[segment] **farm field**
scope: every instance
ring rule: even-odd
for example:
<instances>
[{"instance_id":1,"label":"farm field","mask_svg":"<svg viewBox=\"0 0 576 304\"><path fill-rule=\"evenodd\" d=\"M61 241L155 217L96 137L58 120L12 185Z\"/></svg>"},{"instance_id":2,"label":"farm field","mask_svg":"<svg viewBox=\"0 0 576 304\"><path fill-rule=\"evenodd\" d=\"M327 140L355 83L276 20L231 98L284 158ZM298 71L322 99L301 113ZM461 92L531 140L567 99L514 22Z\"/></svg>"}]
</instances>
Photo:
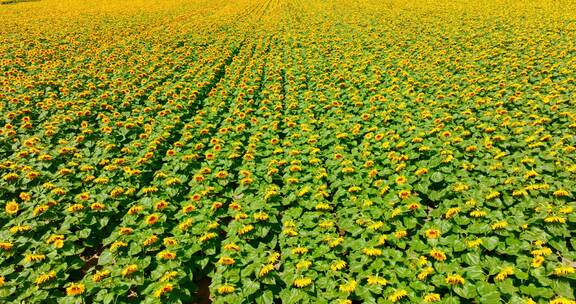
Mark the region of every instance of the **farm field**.
<instances>
[{"instance_id":1,"label":"farm field","mask_svg":"<svg viewBox=\"0 0 576 304\"><path fill-rule=\"evenodd\" d=\"M43 0L0 4L0 303L447 303L576 304L576 5L574 1L231 0Z\"/></svg>"}]
</instances>

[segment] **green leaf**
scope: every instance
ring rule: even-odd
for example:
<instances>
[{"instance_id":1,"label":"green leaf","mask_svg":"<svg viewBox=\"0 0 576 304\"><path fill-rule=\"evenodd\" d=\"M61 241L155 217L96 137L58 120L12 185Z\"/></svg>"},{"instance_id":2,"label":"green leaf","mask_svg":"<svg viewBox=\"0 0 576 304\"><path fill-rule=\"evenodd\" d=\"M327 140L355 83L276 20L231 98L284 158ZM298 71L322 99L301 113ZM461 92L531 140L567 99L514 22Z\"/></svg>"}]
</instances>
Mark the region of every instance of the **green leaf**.
<instances>
[{"instance_id":1,"label":"green leaf","mask_svg":"<svg viewBox=\"0 0 576 304\"><path fill-rule=\"evenodd\" d=\"M561 296L565 297L570 298L574 296L574 291L570 282L562 280L556 279L554 281L553 279L551 286L555 293Z\"/></svg>"},{"instance_id":2,"label":"green leaf","mask_svg":"<svg viewBox=\"0 0 576 304\"><path fill-rule=\"evenodd\" d=\"M445 298L444 298L442 303L449 304L460 304L460 301L458 297L449 296Z\"/></svg>"},{"instance_id":3,"label":"green leaf","mask_svg":"<svg viewBox=\"0 0 576 304\"><path fill-rule=\"evenodd\" d=\"M280 298L283 304L297 303L301 302L299 301L304 298L304 296L303 292L298 289L292 288L288 289L285 289L280 292Z\"/></svg>"},{"instance_id":4,"label":"green leaf","mask_svg":"<svg viewBox=\"0 0 576 304\"><path fill-rule=\"evenodd\" d=\"M472 266L466 268L466 277L473 280L483 280L485 279L485 275L481 266Z\"/></svg>"},{"instance_id":5,"label":"green leaf","mask_svg":"<svg viewBox=\"0 0 576 304\"><path fill-rule=\"evenodd\" d=\"M479 293L480 297L479 299L478 299L480 303L491 304L496 303L500 303L501 298L500 297L500 293L496 291L491 291L493 292L485 293L486 294Z\"/></svg>"},{"instance_id":6,"label":"green leaf","mask_svg":"<svg viewBox=\"0 0 576 304\"><path fill-rule=\"evenodd\" d=\"M480 257L478 253L466 253L462 258L463 262L464 262L469 265L474 266L480 264Z\"/></svg>"},{"instance_id":7,"label":"green leaf","mask_svg":"<svg viewBox=\"0 0 576 304\"><path fill-rule=\"evenodd\" d=\"M554 292L550 289L543 287L537 287L533 284L531 284L527 286L521 286L519 287L521 292L531 297L538 297L551 298L554 294Z\"/></svg>"},{"instance_id":8,"label":"green leaf","mask_svg":"<svg viewBox=\"0 0 576 304\"><path fill-rule=\"evenodd\" d=\"M513 285L512 280L508 279L501 282L496 283L496 284L502 293L506 294L511 295L515 294L518 290L518 288Z\"/></svg>"},{"instance_id":9,"label":"green leaf","mask_svg":"<svg viewBox=\"0 0 576 304\"><path fill-rule=\"evenodd\" d=\"M430 178L433 182L438 183L442 182L444 180L444 176L443 174L439 172L436 172L432 174Z\"/></svg>"},{"instance_id":10,"label":"green leaf","mask_svg":"<svg viewBox=\"0 0 576 304\"><path fill-rule=\"evenodd\" d=\"M77 234L80 239L83 239L88 238L89 234L90 236L91 230L90 228L86 228L84 229L79 231Z\"/></svg>"},{"instance_id":11,"label":"green leaf","mask_svg":"<svg viewBox=\"0 0 576 304\"><path fill-rule=\"evenodd\" d=\"M454 292L460 296L467 299L471 299L476 297L476 293L475 286L469 282L465 282L462 286L455 286L454 288Z\"/></svg>"},{"instance_id":12,"label":"green leaf","mask_svg":"<svg viewBox=\"0 0 576 304\"><path fill-rule=\"evenodd\" d=\"M272 292L273 291L267 290L263 292L263 293L260 297L256 299L256 302L259 304L273 304L274 302L274 296Z\"/></svg>"},{"instance_id":13,"label":"green leaf","mask_svg":"<svg viewBox=\"0 0 576 304\"><path fill-rule=\"evenodd\" d=\"M248 279L244 279L243 281L242 279L243 286L242 290L245 297L247 297L259 290L260 285L258 282Z\"/></svg>"},{"instance_id":14,"label":"green leaf","mask_svg":"<svg viewBox=\"0 0 576 304\"><path fill-rule=\"evenodd\" d=\"M98 261L98 265L108 265L113 263L114 259L114 258L113 254L109 251L104 251L100 256Z\"/></svg>"},{"instance_id":15,"label":"green leaf","mask_svg":"<svg viewBox=\"0 0 576 304\"><path fill-rule=\"evenodd\" d=\"M483 247L490 251L494 250L498 244L499 242L499 241L498 237L491 237L487 238L484 238L482 244Z\"/></svg>"}]
</instances>

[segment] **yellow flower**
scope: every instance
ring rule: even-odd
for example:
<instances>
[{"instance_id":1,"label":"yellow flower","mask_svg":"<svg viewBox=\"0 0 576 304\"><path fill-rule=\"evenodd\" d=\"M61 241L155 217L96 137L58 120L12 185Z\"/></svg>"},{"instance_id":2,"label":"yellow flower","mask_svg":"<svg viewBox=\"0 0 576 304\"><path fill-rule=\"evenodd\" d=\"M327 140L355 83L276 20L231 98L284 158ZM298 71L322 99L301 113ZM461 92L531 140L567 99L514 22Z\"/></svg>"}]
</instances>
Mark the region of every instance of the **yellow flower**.
<instances>
[{"instance_id":1,"label":"yellow flower","mask_svg":"<svg viewBox=\"0 0 576 304\"><path fill-rule=\"evenodd\" d=\"M155 291L154 294L155 297L159 298L164 294L171 292L173 289L173 285L169 283L164 285L163 286Z\"/></svg>"},{"instance_id":2,"label":"yellow flower","mask_svg":"<svg viewBox=\"0 0 576 304\"><path fill-rule=\"evenodd\" d=\"M144 246L149 246L153 244L158 241L159 238L155 235L153 235L151 236L143 242Z\"/></svg>"},{"instance_id":3,"label":"yellow flower","mask_svg":"<svg viewBox=\"0 0 576 304\"><path fill-rule=\"evenodd\" d=\"M35 217L43 213L49 209L49 206L47 205L41 205L37 207L33 210L33 216Z\"/></svg>"},{"instance_id":4,"label":"yellow flower","mask_svg":"<svg viewBox=\"0 0 576 304\"><path fill-rule=\"evenodd\" d=\"M23 226L18 225L10 228L9 231L14 234L20 232L30 231L33 228L30 226L25 225Z\"/></svg>"},{"instance_id":5,"label":"yellow flower","mask_svg":"<svg viewBox=\"0 0 576 304\"><path fill-rule=\"evenodd\" d=\"M427 302L435 302L440 301L441 298L439 294L435 293L431 293L424 296L424 301Z\"/></svg>"},{"instance_id":6,"label":"yellow flower","mask_svg":"<svg viewBox=\"0 0 576 304\"><path fill-rule=\"evenodd\" d=\"M362 251L365 255L372 257L374 256L378 256L382 255L382 250L381 250L377 248L363 248Z\"/></svg>"},{"instance_id":7,"label":"yellow flower","mask_svg":"<svg viewBox=\"0 0 576 304\"><path fill-rule=\"evenodd\" d=\"M3 180L6 181L13 181L18 179L19 177L19 175L15 173L11 172L12 173L7 173L7 174L3 176Z\"/></svg>"},{"instance_id":8,"label":"yellow flower","mask_svg":"<svg viewBox=\"0 0 576 304\"><path fill-rule=\"evenodd\" d=\"M138 266L135 264L131 264L124 268L121 273L122 276L125 277L129 276L134 273L138 270Z\"/></svg>"},{"instance_id":9,"label":"yellow flower","mask_svg":"<svg viewBox=\"0 0 576 304\"><path fill-rule=\"evenodd\" d=\"M461 211L461 208L459 207L454 207L449 209L448 209L446 213L445 214L445 218L451 218L457 214L457 213Z\"/></svg>"},{"instance_id":10,"label":"yellow flower","mask_svg":"<svg viewBox=\"0 0 576 304\"><path fill-rule=\"evenodd\" d=\"M74 204L70 206L67 209L67 211L73 213L81 210L85 207L81 204Z\"/></svg>"},{"instance_id":11,"label":"yellow flower","mask_svg":"<svg viewBox=\"0 0 576 304\"><path fill-rule=\"evenodd\" d=\"M419 276L417 276L419 280L423 280L427 278L434 270L432 267L428 267L426 268L417 275Z\"/></svg>"},{"instance_id":12,"label":"yellow flower","mask_svg":"<svg viewBox=\"0 0 576 304\"><path fill-rule=\"evenodd\" d=\"M558 216L549 216L551 217L546 217L544 220L544 222L549 223L566 223L566 219L562 217Z\"/></svg>"},{"instance_id":13,"label":"yellow flower","mask_svg":"<svg viewBox=\"0 0 576 304\"><path fill-rule=\"evenodd\" d=\"M317 210L322 210L326 211L327 210L331 210L332 208L329 204L325 203L320 203L315 206L316 211Z\"/></svg>"},{"instance_id":14,"label":"yellow flower","mask_svg":"<svg viewBox=\"0 0 576 304\"><path fill-rule=\"evenodd\" d=\"M305 277L303 278L299 278L294 280L293 285L294 286L298 288L303 288L308 286L312 284L312 279L308 278L309 277Z\"/></svg>"},{"instance_id":15,"label":"yellow flower","mask_svg":"<svg viewBox=\"0 0 576 304\"><path fill-rule=\"evenodd\" d=\"M487 212L485 211L477 210L473 210L475 211L471 211L470 214L472 217L477 218L483 217L487 215Z\"/></svg>"},{"instance_id":16,"label":"yellow flower","mask_svg":"<svg viewBox=\"0 0 576 304\"><path fill-rule=\"evenodd\" d=\"M126 247L129 245L125 242L120 241L116 241L110 245L110 251L114 252L118 250L118 249L122 247Z\"/></svg>"},{"instance_id":17,"label":"yellow flower","mask_svg":"<svg viewBox=\"0 0 576 304\"><path fill-rule=\"evenodd\" d=\"M296 265L296 268L300 270L303 269L308 269L312 264L312 262L308 260L301 260L303 261L299 261Z\"/></svg>"},{"instance_id":18,"label":"yellow flower","mask_svg":"<svg viewBox=\"0 0 576 304\"><path fill-rule=\"evenodd\" d=\"M338 271L346 267L347 263L345 261L340 260L333 262L330 266L331 270L336 271Z\"/></svg>"},{"instance_id":19,"label":"yellow flower","mask_svg":"<svg viewBox=\"0 0 576 304\"><path fill-rule=\"evenodd\" d=\"M202 242L204 242L214 238L218 235L217 234L212 232L208 232L210 233L206 233L199 237L199 241Z\"/></svg>"},{"instance_id":20,"label":"yellow flower","mask_svg":"<svg viewBox=\"0 0 576 304\"><path fill-rule=\"evenodd\" d=\"M354 280L352 280L344 284L339 285L339 290L342 292L350 293L354 291L357 285L356 281Z\"/></svg>"},{"instance_id":21,"label":"yellow flower","mask_svg":"<svg viewBox=\"0 0 576 304\"><path fill-rule=\"evenodd\" d=\"M49 244L59 240L63 240L64 239L64 235L60 234L52 234L45 242Z\"/></svg>"},{"instance_id":22,"label":"yellow flower","mask_svg":"<svg viewBox=\"0 0 576 304\"><path fill-rule=\"evenodd\" d=\"M531 171L527 171L524 175L525 180L526 179L538 176L538 173L534 170L529 170Z\"/></svg>"},{"instance_id":23,"label":"yellow flower","mask_svg":"<svg viewBox=\"0 0 576 304\"><path fill-rule=\"evenodd\" d=\"M166 260L172 260L176 258L176 254L170 251L166 250L165 250L158 253L158 258Z\"/></svg>"},{"instance_id":24,"label":"yellow flower","mask_svg":"<svg viewBox=\"0 0 576 304\"><path fill-rule=\"evenodd\" d=\"M96 203L91 204L90 208L95 211L99 211L104 209L105 207L105 205L101 203L98 202Z\"/></svg>"},{"instance_id":25,"label":"yellow flower","mask_svg":"<svg viewBox=\"0 0 576 304\"><path fill-rule=\"evenodd\" d=\"M561 267L556 267L554 270L554 275L561 276L563 276L573 274L575 273L575 271L574 267L570 266L559 266Z\"/></svg>"},{"instance_id":26,"label":"yellow flower","mask_svg":"<svg viewBox=\"0 0 576 304\"><path fill-rule=\"evenodd\" d=\"M267 257L267 262L271 264L276 263L280 257L280 253L276 252L272 252L268 258Z\"/></svg>"},{"instance_id":27,"label":"yellow flower","mask_svg":"<svg viewBox=\"0 0 576 304\"><path fill-rule=\"evenodd\" d=\"M368 285L377 285L384 286L388 284L388 281L384 278L376 276L369 276L368 275L367 280Z\"/></svg>"},{"instance_id":28,"label":"yellow flower","mask_svg":"<svg viewBox=\"0 0 576 304\"><path fill-rule=\"evenodd\" d=\"M415 175L419 176L424 174L428 173L428 169L424 168L421 168L415 171Z\"/></svg>"},{"instance_id":29,"label":"yellow flower","mask_svg":"<svg viewBox=\"0 0 576 304\"><path fill-rule=\"evenodd\" d=\"M133 229L128 227L120 227L119 229L119 233L122 235L127 235L132 233L133 231Z\"/></svg>"},{"instance_id":30,"label":"yellow flower","mask_svg":"<svg viewBox=\"0 0 576 304\"><path fill-rule=\"evenodd\" d=\"M29 193L23 192L22 192L19 194L19 198L24 201L29 201L33 198L32 197Z\"/></svg>"},{"instance_id":31,"label":"yellow flower","mask_svg":"<svg viewBox=\"0 0 576 304\"><path fill-rule=\"evenodd\" d=\"M392 210L391 215L392 218L397 216L401 214L402 212L402 210L398 208L396 208Z\"/></svg>"},{"instance_id":32,"label":"yellow flower","mask_svg":"<svg viewBox=\"0 0 576 304\"><path fill-rule=\"evenodd\" d=\"M502 229L508 226L508 225L507 221L500 221L498 222L497 222L491 225L491 228L494 230Z\"/></svg>"},{"instance_id":33,"label":"yellow flower","mask_svg":"<svg viewBox=\"0 0 576 304\"><path fill-rule=\"evenodd\" d=\"M224 256L225 257L221 257L218 261L219 264L228 265L232 265L236 262L235 261L234 259L230 257Z\"/></svg>"},{"instance_id":34,"label":"yellow flower","mask_svg":"<svg viewBox=\"0 0 576 304\"><path fill-rule=\"evenodd\" d=\"M555 191L554 190L553 195L556 197L565 197L570 196L570 193L567 191L563 189L560 189Z\"/></svg>"},{"instance_id":35,"label":"yellow flower","mask_svg":"<svg viewBox=\"0 0 576 304\"><path fill-rule=\"evenodd\" d=\"M265 276L274 269L274 265L272 264L265 264L260 270L258 274L259 277L261 277Z\"/></svg>"},{"instance_id":36,"label":"yellow flower","mask_svg":"<svg viewBox=\"0 0 576 304\"><path fill-rule=\"evenodd\" d=\"M501 194L500 192L496 191L492 191L487 195L486 195L485 199L487 200L491 200L496 198L500 196Z\"/></svg>"},{"instance_id":37,"label":"yellow flower","mask_svg":"<svg viewBox=\"0 0 576 304\"><path fill-rule=\"evenodd\" d=\"M308 251L308 249L304 247L296 247L291 250L292 254L306 254Z\"/></svg>"},{"instance_id":38,"label":"yellow flower","mask_svg":"<svg viewBox=\"0 0 576 304\"><path fill-rule=\"evenodd\" d=\"M164 245L167 246L174 246L178 244L178 241L171 237L168 237L163 240Z\"/></svg>"},{"instance_id":39,"label":"yellow flower","mask_svg":"<svg viewBox=\"0 0 576 304\"><path fill-rule=\"evenodd\" d=\"M74 283L70 285L70 286L66 288L66 291L67 295L76 296L84 293L85 289L84 285L81 283Z\"/></svg>"},{"instance_id":40,"label":"yellow flower","mask_svg":"<svg viewBox=\"0 0 576 304\"><path fill-rule=\"evenodd\" d=\"M136 206L131 207L128 211L128 214L133 215L135 215L142 211L143 211L144 208L141 206L136 205Z\"/></svg>"},{"instance_id":41,"label":"yellow flower","mask_svg":"<svg viewBox=\"0 0 576 304\"><path fill-rule=\"evenodd\" d=\"M477 240L472 240L466 241L468 247L471 248L476 248L483 243L482 239L475 239Z\"/></svg>"},{"instance_id":42,"label":"yellow flower","mask_svg":"<svg viewBox=\"0 0 576 304\"><path fill-rule=\"evenodd\" d=\"M440 231L436 229L429 229L425 231L427 238L433 238L431 239L438 238L440 235Z\"/></svg>"},{"instance_id":43,"label":"yellow flower","mask_svg":"<svg viewBox=\"0 0 576 304\"><path fill-rule=\"evenodd\" d=\"M426 256L420 256L418 259L417 265L421 267L425 266L426 264L427 266L428 260Z\"/></svg>"},{"instance_id":44,"label":"yellow flower","mask_svg":"<svg viewBox=\"0 0 576 304\"><path fill-rule=\"evenodd\" d=\"M563 297L560 297L552 300L550 300L549 304L576 304L576 301L568 299Z\"/></svg>"},{"instance_id":45,"label":"yellow flower","mask_svg":"<svg viewBox=\"0 0 576 304\"><path fill-rule=\"evenodd\" d=\"M448 258L447 257L445 253L441 251L436 249L432 249L430 252L430 256L431 256L438 261L444 261Z\"/></svg>"},{"instance_id":46,"label":"yellow flower","mask_svg":"<svg viewBox=\"0 0 576 304\"><path fill-rule=\"evenodd\" d=\"M404 200L409 198L411 195L410 191L406 190L401 190L400 192L399 190L398 196L402 199Z\"/></svg>"},{"instance_id":47,"label":"yellow flower","mask_svg":"<svg viewBox=\"0 0 576 304\"><path fill-rule=\"evenodd\" d=\"M219 294L228 294L234 292L235 290L234 286L233 286L226 284L221 286L217 289L217 290Z\"/></svg>"},{"instance_id":48,"label":"yellow flower","mask_svg":"<svg viewBox=\"0 0 576 304\"><path fill-rule=\"evenodd\" d=\"M105 270L103 271L98 271L93 275L92 276L92 281L95 282L99 282L103 279L110 274L110 271Z\"/></svg>"},{"instance_id":49,"label":"yellow flower","mask_svg":"<svg viewBox=\"0 0 576 304\"><path fill-rule=\"evenodd\" d=\"M46 282L55 278L56 276L56 275L55 271L51 271L48 273L39 275L35 281L36 286L37 285L40 285Z\"/></svg>"},{"instance_id":50,"label":"yellow flower","mask_svg":"<svg viewBox=\"0 0 576 304\"><path fill-rule=\"evenodd\" d=\"M496 275L495 280L496 281L502 281L512 274L514 274L514 269L511 267L508 266L504 268Z\"/></svg>"},{"instance_id":51,"label":"yellow flower","mask_svg":"<svg viewBox=\"0 0 576 304\"><path fill-rule=\"evenodd\" d=\"M6 213L10 214L8 215L13 215L17 213L19 209L19 205L15 201L11 201L7 203L5 207Z\"/></svg>"},{"instance_id":52,"label":"yellow flower","mask_svg":"<svg viewBox=\"0 0 576 304\"><path fill-rule=\"evenodd\" d=\"M552 254L552 250L550 248L546 247L542 247L541 249L538 249L531 251L531 254L534 256L547 256L551 254Z\"/></svg>"},{"instance_id":53,"label":"yellow flower","mask_svg":"<svg viewBox=\"0 0 576 304\"><path fill-rule=\"evenodd\" d=\"M399 239L407 236L408 234L406 230L399 230L401 231L396 231L394 234L395 237Z\"/></svg>"},{"instance_id":54,"label":"yellow flower","mask_svg":"<svg viewBox=\"0 0 576 304\"><path fill-rule=\"evenodd\" d=\"M453 190L455 192L463 192L469 189L469 186L463 183L456 183L455 185L454 183Z\"/></svg>"},{"instance_id":55,"label":"yellow flower","mask_svg":"<svg viewBox=\"0 0 576 304\"><path fill-rule=\"evenodd\" d=\"M391 294L388 298L388 300L394 303L395 303L408 296L408 295L407 291L400 289Z\"/></svg>"},{"instance_id":56,"label":"yellow flower","mask_svg":"<svg viewBox=\"0 0 576 304\"><path fill-rule=\"evenodd\" d=\"M265 221L269 219L269 215L267 213L263 212L258 212L253 215L253 216L255 220L261 221Z\"/></svg>"},{"instance_id":57,"label":"yellow flower","mask_svg":"<svg viewBox=\"0 0 576 304\"><path fill-rule=\"evenodd\" d=\"M12 249L13 248L13 244L9 242L0 242L0 249L5 250L3 251L8 251Z\"/></svg>"},{"instance_id":58,"label":"yellow flower","mask_svg":"<svg viewBox=\"0 0 576 304\"><path fill-rule=\"evenodd\" d=\"M62 240L56 240L55 242L54 240L53 246L58 249L62 248L64 245L64 241Z\"/></svg>"},{"instance_id":59,"label":"yellow flower","mask_svg":"<svg viewBox=\"0 0 576 304\"><path fill-rule=\"evenodd\" d=\"M243 235L248 233L254 229L254 226L252 225L245 225L239 229L238 233L239 235Z\"/></svg>"},{"instance_id":60,"label":"yellow flower","mask_svg":"<svg viewBox=\"0 0 576 304\"><path fill-rule=\"evenodd\" d=\"M238 244L232 243L228 243L230 244L225 244L223 245L223 249L233 251L238 251L240 250L240 246L236 245Z\"/></svg>"},{"instance_id":61,"label":"yellow flower","mask_svg":"<svg viewBox=\"0 0 576 304\"><path fill-rule=\"evenodd\" d=\"M45 255L41 254L28 254L30 255L26 255L24 259L27 262L36 262L44 260L46 257Z\"/></svg>"},{"instance_id":62,"label":"yellow flower","mask_svg":"<svg viewBox=\"0 0 576 304\"><path fill-rule=\"evenodd\" d=\"M545 260L545 258L541 256L535 256L532 261L531 265L536 268L541 267L542 264Z\"/></svg>"},{"instance_id":63,"label":"yellow flower","mask_svg":"<svg viewBox=\"0 0 576 304\"><path fill-rule=\"evenodd\" d=\"M146 224L151 225L155 224L159 219L160 218L158 214L150 214L146 219Z\"/></svg>"},{"instance_id":64,"label":"yellow flower","mask_svg":"<svg viewBox=\"0 0 576 304\"><path fill-rule=\"evenodd\" d=\"M464 284L465 281L464 278L457 274L453 275L448 275L445 280L447 284L455 285Z\"/></svg>"}]
</instances>

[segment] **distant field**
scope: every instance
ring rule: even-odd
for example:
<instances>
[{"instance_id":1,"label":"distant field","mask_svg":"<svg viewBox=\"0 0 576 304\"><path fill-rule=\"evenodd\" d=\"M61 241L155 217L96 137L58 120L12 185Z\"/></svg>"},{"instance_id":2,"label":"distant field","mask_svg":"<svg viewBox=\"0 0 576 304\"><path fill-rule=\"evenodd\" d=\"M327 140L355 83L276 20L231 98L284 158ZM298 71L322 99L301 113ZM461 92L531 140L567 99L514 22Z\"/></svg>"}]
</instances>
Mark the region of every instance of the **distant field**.
<instances>
[{"instance_id":1,"label":"distant field","mask_svg":"<svg viewBox=\"0 0 576 304\"><path fill-rule=\"evenodd\" d=\"M62 0L46 0L0 5L0 303L444 303L575 303L576 269L576 2L572 1L232 0Z\"/></svg>"}]
</instances>

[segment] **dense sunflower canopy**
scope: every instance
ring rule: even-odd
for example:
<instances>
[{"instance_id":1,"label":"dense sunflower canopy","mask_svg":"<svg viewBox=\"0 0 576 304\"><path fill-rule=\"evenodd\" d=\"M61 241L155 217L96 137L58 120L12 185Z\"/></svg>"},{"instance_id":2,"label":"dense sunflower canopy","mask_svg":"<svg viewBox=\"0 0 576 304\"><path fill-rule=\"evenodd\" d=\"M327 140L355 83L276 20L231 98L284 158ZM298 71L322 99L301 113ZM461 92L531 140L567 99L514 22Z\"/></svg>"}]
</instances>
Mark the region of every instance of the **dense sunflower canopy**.
<instances>
[{"instance_id":1,"label":"dense sunflower canopy","mask_svg":"<svg viewBox=\"0 0 576 304\"><path fill-rule=\"evenodd\" d=\"M575 303L576 269L576 3L572 1L493 0L489 1L319 0L0 0L0 303L344 303Z\"/></svg>"}]
</instances>

